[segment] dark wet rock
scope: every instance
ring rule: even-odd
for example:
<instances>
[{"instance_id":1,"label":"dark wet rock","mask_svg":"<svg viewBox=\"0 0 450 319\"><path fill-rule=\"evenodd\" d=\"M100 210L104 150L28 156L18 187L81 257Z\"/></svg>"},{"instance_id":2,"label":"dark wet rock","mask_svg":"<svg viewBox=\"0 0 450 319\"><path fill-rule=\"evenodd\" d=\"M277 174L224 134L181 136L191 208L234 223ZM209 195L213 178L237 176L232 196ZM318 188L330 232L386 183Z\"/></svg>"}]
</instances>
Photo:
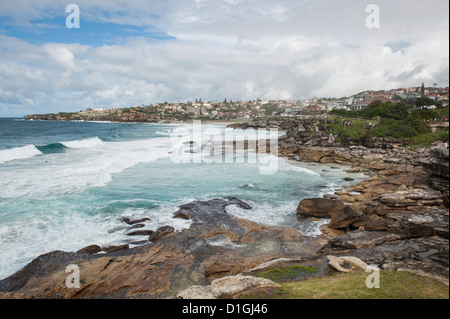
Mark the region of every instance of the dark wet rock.
<instances>
[{"instance_id":1,"label":"dark wet rock","mask_svg":"<svg viewBox=\"0 0 450 319\"><path fill-rule=\"evenodd\" d=\"M131 227L129 228L132 229L141 228L145 227L145 224L136 224Z\"/></svg>"},{"instance_id":2,"label":"dark wet rock","mask_svg":"<svg viewBox=\"0 0 450 319\"><path fill-rule=\"evenodd\" d=\"M35 278L37 279L46 273L50 269L58 269L66 266L72 263L73 259L76 254L74 253L59 251L54 251L44 254L43 254L36 258L19 271L7 278L0 281L0 299L2 299L1 292L13 292L22 289L31 279Z\"/></svg>"},{"instance_id":3,"label":"dark wet rock","mask_svg":"<svg viewBox=\"0 0 450 319\"><path fill-rule=\"evenodd\" d=\"M96 245L89 245L77 251L77 254L88 254L90 255L95 254L102 251L102 248L100 246Z\"/></svg>"},{"instance_id":4,"label":"dark wet rock","mask_svg":"<svg viewBox=\"0 0 450 319\"><path fill-rule=\"evenodd\" d=\"M394 223L390 224L387 228L390 232L401 234L405 236L414 238L425 237L438 236L449 239L449 219L448 210L441 209L426 212L424 213L412 213L404 216Z\"/></svg>"},{"instance_id":5,"label":"dark wet rock","mask_svg":"<svg viewBox=\"0 0 450 319\"><path fill-rule=\"evenodd\" d=\"M128 224L128 225L132 225L144 222L145 221L151 220L148 218L143 218L135 220L130 220L129 218L123 217L122 220L124 222Z\"/></svg>"},{"instance_id":6,"label":"dark wet rock","mask_svg":"<svg viewBox=\"0 0 450 319\"><path fill-rule=\"evenodd\" d=\"M134 231L126 234L129 236L150 236L154 234L155 232L151 230L141 230L137 231Z\"/></svg>"},{"instance_id":7,"label":"dark wet rock","mask_svg":"<svg viewBox=\"0 0 450 319\"><path fill-rule=\"evenodd\" d=\"M191 217L188 212L183 210L184 209L182 209L178 210L174 215L173 218L177 218L182 219L189 220Z\"/></svg>"},{"instance_id":8,"label":"dark wet rock","mask_svg":"<svg viewBox=\"0 0 450 319\"><path fill-rule=\"evenodd\" d=\"M368 232L361 230L357 230L341 235L332 238L329 242L333 248L352 249L358 249L363 248L374 247L382 244L388 242L401 239L402 236L388 232L384 231L378 231Z\"/></svg>"},{"instance_id":9,"label":"dark wet rock","mask_svg":"<svg viewBox=\"0 0 450 319\"><path fill-rule=\"evenodd\" d=\"M104 248L102 249L108 253L112 253L120 251L127 250L129 249L129 245L127 244L122 244L124 245L110 246Z\"/></svg>"},{"instance_id":10,"label":"dark wet rock","mask_svg":"<svg viewBox=\"0 0 450 319\"><path fill-rule=\"evenodd\" d=\"M149 233L149 241L153 242L154 241L158 240L163 237L175 231L174 227L170 226L163 226L159 228L154 232Z\"/></svg>"}]
</instances>

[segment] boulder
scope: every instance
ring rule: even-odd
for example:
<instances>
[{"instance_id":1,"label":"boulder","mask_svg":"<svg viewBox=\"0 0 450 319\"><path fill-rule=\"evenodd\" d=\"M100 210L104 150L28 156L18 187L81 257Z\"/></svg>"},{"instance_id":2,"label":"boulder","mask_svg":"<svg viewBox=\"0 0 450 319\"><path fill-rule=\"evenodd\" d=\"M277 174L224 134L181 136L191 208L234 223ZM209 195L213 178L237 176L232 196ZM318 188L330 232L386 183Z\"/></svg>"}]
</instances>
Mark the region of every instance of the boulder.
<instances>
[{"instance_id":1,"label":"boulder","mask_svg":"<svg viewBox=\"0 0 450 319\"><path fill-rule=\"evenodd\" d=\"M102 249L100 246L96 245L89 245L77 251L77 254L86 254L90 255L95 254L103 250Z\"/></svg>"},{"instance_id":2,"label":"boulder","mask_svg":"<svg viewBox=\"0 0 450 319\"><path fill-rule=\"evenodd\" d=\"M173 218L176 218L188 220L191 218L190 214L186 211L182 209L180 209L174 214Z\"/></svg>"},{"instance_id":3,"label":"boulder","mask_svg":"<svg viewBox=\"0 0 450 319\"><path fill-rule=\"evenodd\" d=\"M159 228L154 232L152 232L149 236L149 241L155 241L175 231L174 227L170 226L163 226Z\"/></svg>"},{"instance_id":4,"label":"boulder","mask_svg":"<svg viewBox=\"0 0 450 319\"><path fill-rule=\"evenodd\" d=\"M345 206L345 207L338 211L333 214L330 222L328 225L328 227L336 229L340 229L345 228L349 226L354 222L358 220L361 214L356 212L351 206Z\"/></svg>"},{"instance_id":5,"label":"boulder","mask_svg":"<svg viewBox=\"0 0 450 319\"><path fill-rule=\"evenodd\" d=\"M297 208L297 214L303 216L309 217L330 218L334 215L333 214L345 207L344 203L340 201L330 199L318 198L312 198L310 199L305 199L300 202Z\"/></svg>"},{"instance_id":6,"label":"boulder","mask_svg":"<svg viewBox=\"0 0 450 319\"><path fill-rule=\"evenodd\" d=\"M255 290L256 291L278 289L282 287L280 285L268 279L249 276L236 275L238 276L229 276L213 280L209 286L194 285L183 291L177 294L177 298L186 299L213 299L236 298L245 293L248 293Z\"/></svg>"},{"instance_id":7,"label":"boulder","mask_svg":"<svg viewBox=\"0 0 450 319\"><path fill-rule=\"evenodd\" d=\"M144 221L151 220L148 218L144 218L136 220L130 220L129 218L123 217L122 220L124 222L128 224L128 225L132 225L144 222Z\"/></svg>"},{"instance_id":8,"label":"boulder","mask_svg":"<svg viewBox=\"0 0 450 319\"><path fill-rule=\"evenodd\" d=\"M137 230L139 231L134 231L127 234L129 236L149 236L155 233L153 232L155 231L149 230Z\"/></svg>"}]
</instances>

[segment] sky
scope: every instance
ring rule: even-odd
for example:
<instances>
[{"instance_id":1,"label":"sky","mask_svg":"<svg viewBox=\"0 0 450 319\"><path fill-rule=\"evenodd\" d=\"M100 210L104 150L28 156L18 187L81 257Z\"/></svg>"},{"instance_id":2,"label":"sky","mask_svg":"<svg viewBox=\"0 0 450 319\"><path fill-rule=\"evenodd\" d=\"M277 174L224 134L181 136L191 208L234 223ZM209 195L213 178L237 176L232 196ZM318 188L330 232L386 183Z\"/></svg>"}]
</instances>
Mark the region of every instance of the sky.
<instances>
[{"instance_id":1,"label":"sky","mask_svg":"<svg viewBox=\"0 0 450 319\"><path fill-rule=\"evenodd\" d=\"M100 107L126 107L164 102L186 102L201 98L205 101L272 99L300 100L315 97L344 97L366 90L376 90L425 85L445 87L449 85L449 0L149 0L1 0L0 5L0 117L19 116L30 114L68 112ZM67 28L66 21L74 12L65 10L70 3L79 7L79 28ZM378 21L375 11L365 11L371 3L379 9Z\"/></svg>"}]
</instances>

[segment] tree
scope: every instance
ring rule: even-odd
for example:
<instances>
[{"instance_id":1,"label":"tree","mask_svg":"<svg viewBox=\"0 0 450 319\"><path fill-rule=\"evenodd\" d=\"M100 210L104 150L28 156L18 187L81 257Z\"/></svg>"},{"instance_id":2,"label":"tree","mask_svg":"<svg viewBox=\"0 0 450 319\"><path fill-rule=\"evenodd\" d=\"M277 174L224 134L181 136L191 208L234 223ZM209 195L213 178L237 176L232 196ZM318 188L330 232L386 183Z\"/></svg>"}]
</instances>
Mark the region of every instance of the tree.
<instances>
[{"instance_id":1,"label":"tree","mask_svg":"<svg viewBox=\"0 0 450 319\"><path fill-rule=\"evenodd\" d=\"M265 115L271 116L274 112L278 111L278 106L273 104L265 104L260 107L265 110Z\"/></svg>"},{"instance_id":2,"label":"tree","mask_svg":"<svg viewBox=\"0 0 450 319\"><path fill-rule=\"evenodd\" d=\"M398 120L403 120L407 119L408 115L408 109L412 107L410 105L405 103L399 102L400 103L393 104L388 107L385 112L385 117L390 118L392 118Z\"/></svg>"},{"instance_id":3,"label":"tree","mask_svg":"<svg viewBox=\"0 0 450 319\"><path fill-rule=\"evenodd\" d=\"M425 95L425 86L423 82L421 88L421 94L423 98Z\"/></svg>"},{"instance_id":4,"label":"tree","mask_svg":"<svg viewBox=\"0 0 450 319\"><path fill-rule=\"evenodd\" d=\"M421 97L416 100L416 105L417 107L424 106L428 106L435 105L436 103L436 101L432 99L425 97Z\"/></svg>"}]
</instances>

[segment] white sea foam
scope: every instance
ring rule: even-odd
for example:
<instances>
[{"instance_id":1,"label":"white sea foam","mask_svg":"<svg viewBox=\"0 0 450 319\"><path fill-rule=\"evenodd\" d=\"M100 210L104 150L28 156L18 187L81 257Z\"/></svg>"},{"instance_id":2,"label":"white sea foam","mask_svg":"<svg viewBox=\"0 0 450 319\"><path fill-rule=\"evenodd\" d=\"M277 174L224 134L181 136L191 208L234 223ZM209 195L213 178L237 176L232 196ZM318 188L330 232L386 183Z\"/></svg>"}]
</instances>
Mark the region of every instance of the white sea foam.
<instances>
[{"instance_id":1,"label":"white sea foam","mask_svg":"<svg viewBox=\"0 0 450 319\"><path fill-rule=\"evenodd\" d=\"M89 141L76 141L72 144L67 145L83 146L62 154L52 154L46 156L46 162L41 161L30 167L21 167L12 172L0 172L0 187L2 191L0 198L15 198L25 196L32 198L65 194L77 193L91 187L102 187L111 181L112 176L138 164L153 161L160 158L169 156L167 149L158 146L165 146L168 140L155 138L147 140L119 142L100 142L96 138ZM95 143L97 147L92 147Z\"/></svg>"},{"instance_id":2,"label":"white sea foam","mask_svg":"<svg viewBox=\"0 0 450 319\"><path fill-rule=\"evenodd\" d=\"M42 153L33 145L26 145L26 146L9 149L4 150L0 151L0 164L15 160L31 158L37 155L41 155Z\"/></svg>"},{"instance_id":3,"label":"white sea foam","mask_svg":"<svg viewBox=\"0 0 450 319\"><path fill-rule=\"evenodd\" d=\"M278 168L279 170L288 171L294 171L302 173L306 173L306 174L315 176L319 176L321 175L317 173L310 169L303 167L287 163L284 159L276 157L277 156L271 155L265 155L272 161L278 160Z\"/></svg>"},{"instance_id":4,"label":"white sea foam","mask_svg":"<svg viewBox=\"0 0 450 319\"><path fill-rule=\"evenodd\" d=\"M298 201L268 202L259 203L252 201L245 201L253 208L249 210L241 208L237 205L230 205L225 208L227 212L236 217L253 221L260 224L271 226L287 226L296 228L305 235L312 236L316 236L320 234L320 226L328 220L318 221L310 221L306 220L299 221L296 217L296 209L298 205Z\"/></svg>"},{"instance_id":5,"label":"white sea foam","mask_svg":"<svg viewBox=\"0 0 450 319\"><path fill-rule=\"evenodd\" d=\"M70 141L64 142L60 142L65 146L71 148L86 148L95 147L100 145L104 143L102 140L97 137L92 138L80 140Z\"/></svg>"}]
</instances>

